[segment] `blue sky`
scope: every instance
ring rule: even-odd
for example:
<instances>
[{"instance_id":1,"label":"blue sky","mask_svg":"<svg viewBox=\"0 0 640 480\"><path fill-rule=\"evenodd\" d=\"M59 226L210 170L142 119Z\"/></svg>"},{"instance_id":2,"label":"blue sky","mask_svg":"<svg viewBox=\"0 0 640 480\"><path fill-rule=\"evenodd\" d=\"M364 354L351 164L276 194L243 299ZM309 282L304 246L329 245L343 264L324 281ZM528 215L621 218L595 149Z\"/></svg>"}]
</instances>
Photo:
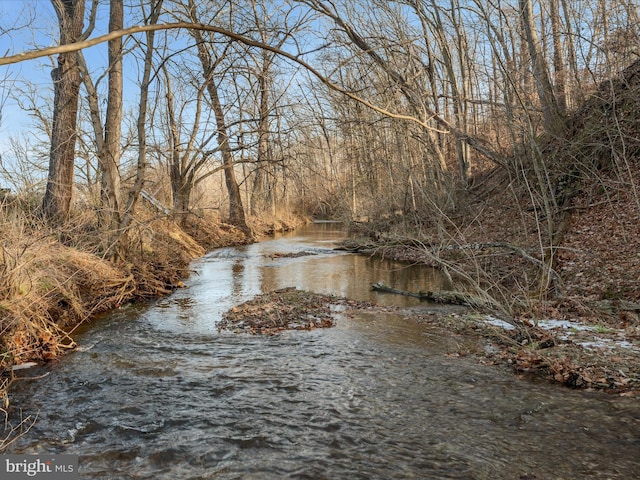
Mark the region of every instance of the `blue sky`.
<instances>
[{"instance_id":1,"label":"blue sky","mask_svg":"<svg viewBox=\"0 0 640 480\"><path fill-rule=\"evenodd\" d=\"M56 57L46 57L6 66L0 66L0 154L5 165L12 160L10 139L26 135L32 139L34 135L34 118L20 106L15 97L20 95L21 89L28 89L37 94L39 105L49 109L53 98L51 72L56 63ZM57 45L59 34L56 15L50 0L0 0L0 56L10 55L30 50ZM107 44L102 44L84 50L84 54L95 81L103 73L107 60ZM105 4L100 6L93 36L97 36L106 32L108 23L108 9ZM125 82L136 82L138 73L137 68L125 69Z\"/></svg>"},{"instance_id":2,"label":"blue sky","mask_svg":"<svg viewBox=\"0 0 640 480\"><path fill-rule=\"evenodd\" d=\"M0 0L0 26L3 30L0 36L0 55L4 56L38 48L52 46L58 44L58 34L57 17L49 0ZM0 100L2 108L2 117L0 123L0 152L6 151L10 136L29 130L32 123L30 116L19 107L13 96L27 83L44 99L52 97L51 69L55 66L56 57L46 57L38 59L25 61L17 64L0 67ZM87 61L91 64L106 56L106 47L99 46L87 50Z\"/></svg>"},{"instance_id":3,"label":"blue sky","mask_svg":"<svg viewBox=\"0 0 640 480\"><path fill-rule=\"evenodd\" d=\"M46 0L32 1L0 0L0 26L4 30L0 36L0 52L2 56L33 49L37 46L49 46L55 44L56 17L50 2ZM51 80L50 73L52 59L44 58L7 66L0 67L0 102L2 102L2 118L0 124L0 151L4 150L8 143L8 136L16 133L29 125L29 118L17 105L11 94L15 92L22 80L28 80L33 83L34 88L43 91L51 88Z\"/></svg>"}]
</instances>

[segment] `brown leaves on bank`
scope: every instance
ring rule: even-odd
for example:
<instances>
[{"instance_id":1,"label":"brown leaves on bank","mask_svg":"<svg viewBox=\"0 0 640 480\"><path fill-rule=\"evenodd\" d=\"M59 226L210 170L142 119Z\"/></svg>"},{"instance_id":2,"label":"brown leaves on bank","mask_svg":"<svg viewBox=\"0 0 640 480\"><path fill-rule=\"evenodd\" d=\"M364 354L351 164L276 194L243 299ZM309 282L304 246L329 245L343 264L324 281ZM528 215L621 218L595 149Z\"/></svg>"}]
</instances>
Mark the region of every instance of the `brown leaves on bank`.
<instances>
[{"instance_id":1,"label":"brown leaves on bank","mask_svg":"<svg viewBox=\"0 0 640 480\"><path fill-rule=\"evenodd\" d=\"M620 337L620 331L605 329L598 331L588 329L573 331L561 328L546 329L524 324L518 328L491 337L498 341L499 351L491 356L513 366L517 372L544 377L572 388L594 389L627 395L637 395L640 390L640 377L636 366L640 364L640 352L626 336Z\"/></svg>"},{"instance_id":2,"label":"brown leaves on bank","mask_svg":"<svg viewBox=\"0 0 640 480\"><path fill-rule=\"evenodd\" d=\"M340 303L342 299L328 295L324 295L296 289L295 287L288 287L261 295L240 305L234 307L223 314L223 318L218 325L218 330L228 330L238 333L263 334L270 335L287 330L310 330L318 328L328 328L334 325L332 310L332 305Z\"/></svg>"},{"instance_id":3,"label":"brown leaves on bank","mask_svg":"<svg viewBox=\"0 0 640 480\"><path fill-rule=\"evenodd\" d=\"M638 380L636 376L625 371L621 368L616 368L616 359L608 359L603 355L601 359L593 363L586 363L578 364L573 355L557 357L553 353L547 357L542 352L530 350L521 350L516 353L509 355L509 363L513 364L516 371L541 375L572 388L580 388L600 390L627 395L638 394Z\"/></svg>"}]
</instances>

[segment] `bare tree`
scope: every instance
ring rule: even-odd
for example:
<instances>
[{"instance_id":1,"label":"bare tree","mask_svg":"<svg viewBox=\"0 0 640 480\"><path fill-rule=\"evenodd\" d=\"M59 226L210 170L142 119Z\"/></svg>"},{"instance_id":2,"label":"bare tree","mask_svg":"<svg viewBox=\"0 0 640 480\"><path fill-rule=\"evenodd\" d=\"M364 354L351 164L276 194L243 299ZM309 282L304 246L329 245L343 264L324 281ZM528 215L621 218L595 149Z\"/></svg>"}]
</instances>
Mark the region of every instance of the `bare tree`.
<instances>
[{"instance_id":1,"label":"bare tree","mask_svg":"<svg viewBox=\"0 0 640 480\"><path fill-rule=\"evenodd\" d=\"M558 110L559 114L566 115L568 102L567 95L567 77L565 61L565 54L562 43L561 19L558 0L549 0L549 13L551 24L553 47L554 83L555 91L554 93L557 100Z\"/></svg>"},{"instance_id":2,"label":"bare tree","mask_svg":"<svg viewBox=\"0 0 640 480\"><path fill-rule=\"evenodd\" d=\"M148 164L147 153L147 112L149 104L149 91L154 75L152 77L153 59L155 48L155 31L147 31L146 36L146 42L144 46L144 57L142 73L140 84L140 93L136 123L136 129L138 145L135 180L129 191L127 202L121 218L120 231L124 237L120 239L120 243L126 242L127 233L141 192L144 186ZM164 0L154 0L150 3L148 15L143 10L144 24L157 24Z\"/></svg>"},{"instance_id":3,"label":"bare tree","mask_svg":"<svg viewBox=\"0 0 640 480\"><path fill-rule=\"evenodd\" d=\"M270 117L272 109L271 98L273 87L273 79L272 66L276 57L274 53L261 50L257 62L256 70L258 90L258 141L255 174L252 191L251 202L252 213L256 214L265 208L265 204L270 201L275 205L275 194L267 185L267 174L273 163L273 152L271 145ZM266 17L266 8L258 6L257 1L251 0L254 17L254 21L262 42L266 44L271 43L269 28L273 28L276 38L275 46L279 48L283 45L287 38L288 33L279 35L282 30L277 26L262 25L262 17Z\"/></svg>"},{"instance_id":4,"label":"bare tree","mask_svg":"<svg viewBox=\"0 0 640 480\"><path fill-rule=\"evenodd\" d=\"M54 86L54 108L48 179L43 204L44 215L52 222L62 222L68 217L72 197L76 140L77 136L76 128L80 82L80 76L77 64L76 52L59 53L57 66L51 73ZM84 22L85 0L51 0L58 17L61 45L72 43L81 37Z\"/></svg>"},{"instance_id":5,"label":"bare tree","mask_svg":"<svg viewBox=\"0 0 640 480\"><path fill-rule=\"evenodd\" d=\"M558 132L563 129L562 117L556 96L549 76L548 65L544 56L542 47L539 40L535 24L532 0L519 0L519 5L521 17L529 54L531 61L534 74L536 88L543 113L546 129L550 132Z\"/></svg>"},{"instance_id":6,"label":"bare tree","mask_svg":"<svg viewBox=\"0 0 640 480\"><path fill-rule=\"evenodd\" d=\"M207 134L207 127L215 129L214 120L206 114L205 95L207 87L206 82L197 82L196 78L192 78L191 85L182 84L181 88L182 92L180 104L176 105L176 94L172 77L167 66L163 64L164 81L166 89L166 114L168 145L167 151L169 178L171 187L174 216L178 218L180 222L185 222L190 211L192 194L195 187L207 178L224 168L214 166L212 160L221 148L212 148L208 145L216 139L216 134ZM184 73L175 79L184 81ZM184 65L176 67L184 72Z\"/></svg>"},{"instance_id":7,"label":"bare tree","mask_svg":"<svg viewBox=\"0 0 640 480\"><path fill-rule=\"evenodd\" d=\"M242 197L236 175L234 161L228 132L228 128L216 78L216 68L220 63L222 56L218 56L215 51L216 45L212 42L206 41L202 31L193 29L189 32L195 41L199 60L201 64L203 75L211 106L215 116L217 132L217 139L224 169L225 182L229 198L229 222L243 230L250 238L251 232L246 221ZM197 11L194 0L189 0L188 13L192 21L197 21Z\"/></svg>"},{"instance_id":8,"label":"bare tree","mask_svg":"<svg viewBox=\"0 0 640 480\"><path fill-rule=\"evenodd\" d=\"M104 151L99 155L102 171L102 208L106 210L106 218L104 222L104 227L111 231L118 229L121 219L120 178L120 166L123 96L123 83L122 58L123 52L122 37L108 42L108 61L109 65L107 107L104 134ZM124 15L124 0L110 0L109 31L117 31L123 29Z\"/></svg>"}]
</instances>

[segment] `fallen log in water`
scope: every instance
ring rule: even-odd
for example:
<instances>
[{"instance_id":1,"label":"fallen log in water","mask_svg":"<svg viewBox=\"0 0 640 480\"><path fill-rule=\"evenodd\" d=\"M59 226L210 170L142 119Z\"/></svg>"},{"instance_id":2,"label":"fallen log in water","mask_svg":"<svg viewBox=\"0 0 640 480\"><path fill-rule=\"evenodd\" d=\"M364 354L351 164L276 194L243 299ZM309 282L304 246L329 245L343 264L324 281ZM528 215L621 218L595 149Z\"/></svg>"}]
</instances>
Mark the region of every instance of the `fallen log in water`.
<instances>
[{"instance_id":1,"label":"fallen log in water","mask_svg":"<svg viewBox=\"0 0 640 480\"><path fill-rule=\"evenodd\" d=\"M385 285L380 281L372 285L372 290L377 291L402 295L409 296L437 303L469 306L475 308L491 307L491 303L479 298L461 292L451 291L443 291L411 292L390 287Z\"/></svg>"}]
</instances>

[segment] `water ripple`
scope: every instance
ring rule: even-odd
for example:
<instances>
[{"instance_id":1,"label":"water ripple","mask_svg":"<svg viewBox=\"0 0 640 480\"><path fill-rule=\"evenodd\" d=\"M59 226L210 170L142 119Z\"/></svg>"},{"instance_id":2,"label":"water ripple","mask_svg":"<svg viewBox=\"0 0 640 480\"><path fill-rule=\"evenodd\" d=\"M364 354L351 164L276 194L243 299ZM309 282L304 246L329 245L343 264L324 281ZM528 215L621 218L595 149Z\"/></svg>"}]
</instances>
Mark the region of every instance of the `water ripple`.
<instances>
[{"instance_id":1,"label":"water ripple","mask_svg":"<svg viewBox=\"0 0 640 480\"><path fill-rule=\"evenodd\" d=\"M189 288L144 307L126 307L98 321L79 338L80 344L91 345L49 367L46 379L18 384L13 400L26 414L40 412L33 430L10 447L10 452L79 454L82 479L343 479L480 479L555 478L624 479L636 476L640 449L640 408L636 401L562 389L545 383L517 380L509 371L480 365L472 358L450 358L445 355L461 341L448 332L428 331L398 315L364 314L342 318L335 328L262 337L216 333L216 313L271 286L309 277L322 290L321 274L335 278L329 270L318 268L317 256L335 272L363 275L359 295L367 295L369 277L384 275L390 264L378 264L363 274L348 269L367 269L366 263L355 263L350 255L333 256L325 251L309 258L282 258L267 267L264 252L311 249L308 238L298 236L272 243L218 251L195 265L199 272ZM401 270L386 273L400 278Z\"/></svg>"}]
</instances>

